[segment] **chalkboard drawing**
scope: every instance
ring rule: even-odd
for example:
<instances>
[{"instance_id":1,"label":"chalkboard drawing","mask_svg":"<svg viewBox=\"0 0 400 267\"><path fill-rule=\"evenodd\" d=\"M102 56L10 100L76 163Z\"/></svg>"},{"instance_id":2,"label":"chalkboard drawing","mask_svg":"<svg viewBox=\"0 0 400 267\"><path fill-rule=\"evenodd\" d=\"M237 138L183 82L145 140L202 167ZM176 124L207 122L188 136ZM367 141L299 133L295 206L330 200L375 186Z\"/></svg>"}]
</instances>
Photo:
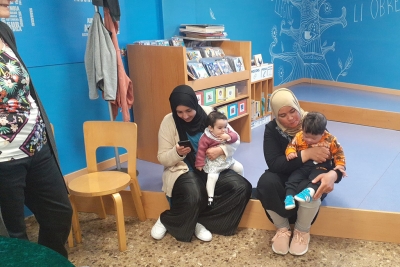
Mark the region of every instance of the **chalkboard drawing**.
<instances>
[{"instance_id":1,"label":"chalkboard drawing","mask_svg":"<svg viewBox=\"0 0 400 267\"><path fill-rule=\"evenodd\" d=\"M329 28L338 24L344 28L347 26L346 15L346 8L342 6L342 12L340 17L334 18L328 17L333 7L325 0L276 0L275 5L275 13L282 17L279 34L277 25L272 28L272 35L273 41L270 45L269 50L272 62L278 67L279 72L280 84L303 78L313 78L327 80L334 80L325 56L330 51L335 51L335 41L329 47L326 41L321 43L322 34ZM346 76L348 70L351 66L353 62L351 50L344 66L339 58L339 64L341 72L337 76L336 81L341 76ZM277 51L278 45L278 37L284 34L291 38L293 42L291 49L285 44L285 48L281 41L280 47L281 51ZM294 28L294 20L292 14L293 8L297 8L300 13L300 23L299 28ZM288 75L284 76L284 69L289 70L288 63L292 69L288 71ZM319 13L324 13L327 17L321 17ZM279 60L285 61L280 64Z\"/></svg>"}]
</instances>

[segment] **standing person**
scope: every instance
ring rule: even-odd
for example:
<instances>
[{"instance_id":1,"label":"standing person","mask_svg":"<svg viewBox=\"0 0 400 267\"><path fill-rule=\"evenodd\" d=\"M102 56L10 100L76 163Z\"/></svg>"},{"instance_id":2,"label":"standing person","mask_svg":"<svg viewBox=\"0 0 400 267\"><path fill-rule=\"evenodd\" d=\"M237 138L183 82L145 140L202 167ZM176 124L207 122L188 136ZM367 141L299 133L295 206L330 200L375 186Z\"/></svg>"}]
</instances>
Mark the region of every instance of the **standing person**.
<instances>
[{"instance_id":1,"label":"standing person","mask_svg":"<svg viewBox=\"0 0 400 267\"><path fill-rule=\"evenodd\" d=\"M0 204L2 216L9 235L11 238L28 239L24 217L24 204L33 212L40 226L39 231L38 243L48 247L67 257L65 245L71 226L72 211L63 177L58 163L56 147L49 121L41 102L34 88L27 69L17 51L15 39L12 30L4 23L0 21L0 122L1 126L0 139ZM6 18L10 16L9 5L11 0L0 0L0 18Z\"/></svg>"},{"instance_id":2,"label":"standing person","mask_svg":"<svg viewBox=\"0 0 400 267\"><path fill-rule=\"evenodd\" d=\"M327 120L325 116L318 112L309 112L305 117L302 124L302 131L298 132L288 146L285 152L288 161L297 158L297 152L301 151L310 147L327 147L331 155L332 159L321 163L308 160L303 166L296 170L289 176L288 180L285 184L286 188L285 209L289 210L295 207L295 200L302 202L310 202L321 183L320 182L312 183L312 182L319 174L327 172L331 170L340 170L344 178L346 176L345 167L345 156L342 146L337 142L337 138L331 134L326 130ZM297 186L305 179L308 179L309 183L305 189L296 195ZM333 160L335 167L332 166L332 160Z\"/></svg>"},{"instance_id":3,"label":"standing person","mask_svg":"<svg viewBox=\"0 0 400 267\"><path fill-rule=\"evenodd\" d=\"M227 169L232 169L243 177L243 166L239 161L234 160L232 156L227 157L222 155L213 160L208 159L206 155L207 148L217 147L223 144L229 145L235 143L239 138L238 134L229 126L227 118L223 113L217 111L213 111L208 114L206 122L207 127L204 131L204 133L201 137L198 144L198 149L196 155L195 167L200 171L204 170L207 174L207 180L206 187L208 195L208 204L210 207L213 203L215 185L221 172Z\"/></svg>"},{"instance_id":4,"label":"standing person","mask_svg":"<svg viewBox=\"0 0 400 267\"><path fill-rule=\"evenodd\" d=\"M223 235L233 235L237 228L245 208L250 198L251 192L251 185L246 179L229 169L221 172L215 187L215 205L211 208L207 206L207 196L206 185L207 175L203 172L199 172L195 167L195 153L198 147L198 142L206 127L207 113L212 111L212 107L201 107L198 103L197 98L192 88L186 85L180 85L173 90L169 99L172 113L165 116L160 126L158 137L158 159L164 167L163 178L163 189L170 201L170 209L163 212L151 230L151 236L155 239L162 239L167 231L179 241L190 242L193 234L202 241L211 241L213 233ZM212 160L223 154L227 157L231 157L239 142L235 144L227 145L207 149L207 157ZM178 144L180 140L189 140L194 150L189 147L185 147Z\"/></svg>"},{"instance_id":5,"label":"standing person","mask_svg":"<svg viewBox=\"0 0 400 267\"><path fill-rule=\"evenodd\" d=\"M265 171L258 181L257 190L257 197L261 202L269 219L273 222L277 229L276 235L272 239L272 248L275 253L284 255L289 252L294 255L304 255L308 250L308 246L310 239L309 231L321 204L321 197L333 190L335 182L339 182L342 177L342 173L338 170L334 170L318 175L312 182L322 182L321 183L311 202L303 202L299 203L299 207L291 210L286 210L284 205L285 193L285 183L292 172L301 167L306 162L310 160L320 163L325 161L331 157L328 148L324 147L318 147L308 148L297 153L298 157L288 162L285 153L286 148L293 138L301 129L302 121L306 113L301 108L296 97L289 89L283 88L273 92L270 99L271 111L275 118L268 123L265 127L263 149L265 159L269 169ZM305 180L298 185L296 193L302 191L307 185L309 181ZM290 243L291 233L290 223L295 223L292 241Z\"/></svg>"}]
</instances>

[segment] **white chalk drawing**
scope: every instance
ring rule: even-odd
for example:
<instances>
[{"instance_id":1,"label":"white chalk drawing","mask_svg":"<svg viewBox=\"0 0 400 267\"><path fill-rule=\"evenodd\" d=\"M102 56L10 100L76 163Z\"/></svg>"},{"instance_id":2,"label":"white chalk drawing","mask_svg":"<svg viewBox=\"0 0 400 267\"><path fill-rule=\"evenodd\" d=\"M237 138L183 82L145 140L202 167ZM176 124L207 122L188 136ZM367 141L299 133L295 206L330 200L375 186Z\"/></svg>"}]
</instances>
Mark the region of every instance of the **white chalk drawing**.
<instances>
[{"instance_id":1,"label":"white chalk drawing","mask_svg":"<svg viewBox=\"0 0 400 267\"><path fill-rule=\"evenodd\" d=\"M210 9L210 17L214 20L216 20L215 16L211 8Z\"/></svg>"},{"instance_id":2,"label":"white chalk drawing","mask_svg":"<svg viewBox=\"0 0 400 267\"><path fill-rule=\"evenodd\" d=\"M279 30L277 26L273 26L271 34L274 41L270 44L269 50L272 62L275 64L280 80L280 84L303 78L312 78L326 80L334 80L325 56L330 51L335 51L335 41L329 46L325 40L322 44L322 34L329 28L335 25L342 25L343 29L347 26L346 15L346 8L342 6L342 13L340 17L334 18L329 17L332 11L332 5L326 0L276 0L275 5L275 13L283 18ZM353 63L353 56L351 50L344 65L339 57L338 62L340 71L336 78L336 82L342 76L346 76ZM282 36L283 34L293 39L293 45L291 48L284 45L282 41L278 47L279 42L278 37ZM294 20L292 16L293 8L297 8L300 13L300 24L298 29L294 28ZM320 12L327 16L321 17ZM291 67L290 71L287 62ZM286 76L284 72L289 72ZM285 44L288 44L286 39ZM280 46L281 51L278 51Z\"/></svg>"}]
</instances>

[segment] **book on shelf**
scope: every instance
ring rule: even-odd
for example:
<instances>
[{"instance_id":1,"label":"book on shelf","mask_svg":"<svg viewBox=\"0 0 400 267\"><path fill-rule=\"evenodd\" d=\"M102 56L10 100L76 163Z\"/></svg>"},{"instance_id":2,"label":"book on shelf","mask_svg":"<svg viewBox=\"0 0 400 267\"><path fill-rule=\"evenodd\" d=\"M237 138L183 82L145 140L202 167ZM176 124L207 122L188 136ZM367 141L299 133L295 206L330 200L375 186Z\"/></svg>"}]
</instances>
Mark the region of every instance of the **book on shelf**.
<instances>
[{"instance_id":1,"label":"book on shelf","mask_svg":"<svg viewBox=\"0 0 400 267\"><path fill-rule=\"evenodd\" d=\"M170 41L170 45L173 46L185 46L184 42L181 36L174 36L168 41Z\"/></svg>"},{"instance_id":2,"label":"book on shelf","mask_svg":"<svg viewBox=\"0 0 400 267\"><path fill-rule=\"evenodd\" d=\"M206 68L207 71L210 76L218 76L223 74L223 73L219 65L215 60L215 58L202 58L200 61Z\"/></svg>"},{"instance_id":3,"label":"book on shelf","mask_svg":"<svg viewBox=\"0 0 400 267\"><path fill-rule=\"evenodd\" d=\"M245 70L242 57L238 56L226 56L226 58L228 61L233 71L237 72Z\"/></svg>"},{"instance_id":4,"label":"book on shelf","mask_svg":"<svg viewBox=\"0 0 400 267\"><path fill-rule=\"evenodd\" d=\"M263 63L262 55L261 54L257 54L253 56L254 62L256 66L261 66Z\"/></svg>"},{"instance_id":5,"label":"book on shelf","mask_svg":"<svg viewBox=\"0 0 400 267\"><path fill-rule=\"evenodd\" d=\"M187 48L186 51L186 53L188 60L194 60L199 61L202 57L201 52L199 50L191 48Z\"/></svg>"},{"instance_id":6,"label":"book on shelf","mask_svg":"<svg viewBox=\"0 0 400 267\"><path fill-rule=\"evenodd\" d=\"M191 73L196 76L197 79L201 79L209 77L208 73L207 72L202 63L196 62L188 62L188 67L192 70Z\"/></svg>"},{"instance_id":7,"label":"book on shelf","mask_svg":"<svg viewBox=\"0 0 400 267\"><path fill-rule=\"evenodd\" d=\"M221 67L220 68L224 74L232 73L233 71L230 66L228 62L225 58L220 59L216 60L217 64Z\"/></svg>"},{"instance_id":8,"label":"book on shelf","mask_svg":"<svg viewBox=\"0 0 400 267\"><path fill-rule=\"evenodd\" d=\"M182 33L187 37L202 39L224 39L227 37L227 33L225 32L207 33L186 32L185 32Z\"/></svg>"},{"instance_id":9,"label":"book on shelf","mask_svg":"<svg viewBox=\"0 0 400 267\"><path fill-rule=\"evenodd\" d=\"M199 32L203 33L207 33L218 32L218 31L222 32L226 29L225 28L223 24L181 24L180 29L188 31Z\"/></svg>"}]
</instances>

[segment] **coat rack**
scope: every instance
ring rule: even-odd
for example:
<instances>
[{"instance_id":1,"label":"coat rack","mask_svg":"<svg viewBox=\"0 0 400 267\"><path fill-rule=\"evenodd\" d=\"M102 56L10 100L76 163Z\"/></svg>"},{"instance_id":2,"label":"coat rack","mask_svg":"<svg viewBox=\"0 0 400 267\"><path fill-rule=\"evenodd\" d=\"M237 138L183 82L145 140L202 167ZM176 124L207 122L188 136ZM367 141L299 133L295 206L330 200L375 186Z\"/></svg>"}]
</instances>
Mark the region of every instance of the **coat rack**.
<instances>
[{"instance_id":1,"label":"coat rack","mask_svg":"<svg viewBox=\"0 0 400 267\"><path fill-rule=\"evenodd\" d=\"M116 164L117 170L121 170L121 165L120 161L119 152L117 147L114 147L114 149ZM113 116L111 104L112 103L108 103L110 118L111 121L114 121ZM94 6L95 12L98 13L99 13L99 9L98 6Z\"/></svg>"}]
</instances>

